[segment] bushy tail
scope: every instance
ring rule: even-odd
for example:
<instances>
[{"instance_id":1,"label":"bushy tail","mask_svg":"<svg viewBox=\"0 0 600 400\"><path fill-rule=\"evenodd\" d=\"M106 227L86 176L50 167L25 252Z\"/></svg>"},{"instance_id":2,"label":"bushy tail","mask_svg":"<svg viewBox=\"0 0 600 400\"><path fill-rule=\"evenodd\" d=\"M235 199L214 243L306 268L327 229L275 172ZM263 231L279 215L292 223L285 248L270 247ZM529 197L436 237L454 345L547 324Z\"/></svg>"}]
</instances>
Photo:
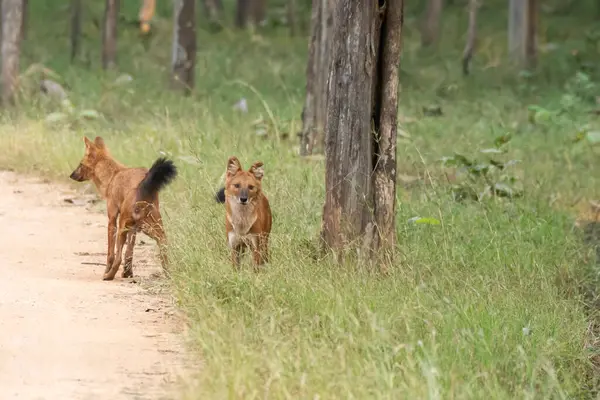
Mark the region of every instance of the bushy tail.
<instances>
[{"instance_id":1,"label":"bushy tail","mask_svg":"<svg viewBox=\"0 0 600 400\"><path fill-rule=\"evenodd\" d=\"M223 186L222 188L218 190L215 196L215 200L219 203L225 203L225 189Z\"/></svg>"},{"instance_id":2,"label":"bushy tail","mask_svg":"<svg viewBox=\"0 0 600 400\"><path fill-rule=\"evenodd\" d=\"M159 191L172 181L177 175L177 170L173 162L165 158L159 158L154 163L138 187L137 193L138 201L141 200L149 201L155 197Z\"/></svg>"}]
</instances>

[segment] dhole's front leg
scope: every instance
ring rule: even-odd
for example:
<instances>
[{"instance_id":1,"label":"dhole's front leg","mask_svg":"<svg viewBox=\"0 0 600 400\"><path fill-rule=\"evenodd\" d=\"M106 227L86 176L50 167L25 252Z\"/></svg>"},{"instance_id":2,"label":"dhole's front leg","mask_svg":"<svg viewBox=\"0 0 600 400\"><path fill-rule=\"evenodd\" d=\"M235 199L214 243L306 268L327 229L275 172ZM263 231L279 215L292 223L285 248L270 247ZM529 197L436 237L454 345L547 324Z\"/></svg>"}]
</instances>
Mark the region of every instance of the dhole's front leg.
<instances>
[{"instance_id":1,"label":"dhole's front leg","mask_svg":"<svg viewBox=\"0 0 600 400\"><path fill-rule=\"evenodd\" d=\"M265 257L264 250L264 239L262 235L258 235L252 239L252 247L254 267L255 271L258 271L258 267L264 264L265 260L264 255Z\"/></svg>"},{"instance_id":2,"label":"dhole's front leg","mask_svg":"<svg viewBox=\"0 0 600 400\"><path fill-rule=\"evenodd\" d=\"M108 240L107 261L106 267L104 273L108 273L114 261L115 255L115 245L117 226L117 220L118 214L117 212L111 213L111 210L109 206L108 236Z\"/></svg>"},{"instance_id":3,"label":"dhole's front leg","mask_svg":"<svg viewBox=\"0 0 600 400\"><path fill-rule=\"evenodd\" d=\"M239 244L238 245L232 246L231 249L231 261L235 269L239 269L240 265L240 259L244 249L243 245Z\"/></svg>"}]
</instances>

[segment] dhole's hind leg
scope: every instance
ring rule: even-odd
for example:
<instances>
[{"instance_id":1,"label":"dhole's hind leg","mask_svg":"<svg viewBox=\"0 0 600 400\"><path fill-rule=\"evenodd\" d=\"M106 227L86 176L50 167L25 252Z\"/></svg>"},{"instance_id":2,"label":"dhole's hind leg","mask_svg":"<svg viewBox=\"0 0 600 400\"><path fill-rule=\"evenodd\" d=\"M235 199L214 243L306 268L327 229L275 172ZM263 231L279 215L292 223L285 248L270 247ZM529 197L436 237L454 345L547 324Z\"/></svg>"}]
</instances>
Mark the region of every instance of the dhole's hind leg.
<instances>
[{"instance_id":1,"label":"dhole's hind leg","mask_svg":"<svg viewBox=\"0 0 600 400\"><path fill-rule=\"evenodd\" d=\"M133 258L133 254L136 238L136 228L131 228L128 232L126 242L126 249L124 263L124 269L122 273L122 278L128 278L133 277L133 272L132 268L133 268L132 262Z\"/></svg>"},{"instance_id":2,"label":"dhole's hind leg","mask_svg":"<svg viewBox=\"0 0 600 400\"><path fill-rule=\"evenodd\" d=\"M124 218L119 219L119 224L117 236L117 242L115 252L115 257L111 267L109 271L103 275L103 280L113 280L120 266L122 258L122 253L124 245L125 245L128 233L127 227L125 225Z\"/></svg>"},{"instance_id":3,"label":"dhole's hind leg","mask_svg":"<svg viewBox=\"0 0 600 400\"><path fill-rule=\"evenodd\" d=\"M165 232L162 223L162 219L158 210L152 209L144 219L141 224L141 228L144 234L156 241L159 247L159 254L163 270L167 271L168 261L166 251L167 241Z\"/></svg>"}]
</instances>

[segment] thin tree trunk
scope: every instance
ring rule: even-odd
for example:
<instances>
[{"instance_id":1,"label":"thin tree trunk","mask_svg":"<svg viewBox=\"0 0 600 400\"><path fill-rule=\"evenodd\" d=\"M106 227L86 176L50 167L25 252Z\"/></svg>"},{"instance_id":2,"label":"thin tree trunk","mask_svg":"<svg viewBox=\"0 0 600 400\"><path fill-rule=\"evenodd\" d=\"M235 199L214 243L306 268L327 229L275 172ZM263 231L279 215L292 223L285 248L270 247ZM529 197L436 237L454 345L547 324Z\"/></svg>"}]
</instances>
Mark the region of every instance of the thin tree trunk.
<instances>
[{"instance_id":1,"label":"thin tree trunk","mask_svg":"<svg viewBox=\"0 0 600 400\"><path fill-rule=\"evenodd\" d=\"M537 29L538 11L539 5L537 0L510 0L509 9L508 39L509 55L512 61L522 68L531 68L535 66L537 57Z\"/></svg>"},{"instance_id":2,"label":"thin tree trunk","mask_svg":"<svg viewBox=\"0 0 600 400\"><path fill-rule=\"evenodd\" d=\"M396 155L399 75L399 67L402 43L403 23L403 0L397 0L386 12L383 17L381 37L379 47L379 60L377 72L378 79L375 108L373 115L374 128L373 133L375 137L373 154L374 162L373 186L374 190L374 218L375 222L374 241L369 248L380 260L380 266L385 267L392 260L396 243L396 227L395 223L396 211Z\"/></svg>"},{"instance_id":3,"label":"thin tree trunk","mask_svg":"<svg viewBox=\"0 0 600 400\"><path fill-rule=\"evenodd\" d=\"M479 0L469 0L469 17L466 46L463 52L462 65L464 75L468 75L470 71L470 66L473 55L475 50L477 31L477 12L479 5Z\"/></svg>"},{"instance_id":4,"label":"thin tree trunk","mask_svg":"<svg viewBox=\"0 0 600 400\"><path fill-rule=\"evenodd\" d=\"M266 17L266 13L267 1L265 0L251 0L252 6L252 14L254 25L258 26L262 24Z\"/></svg>"},{"instance_id":5,"label":"thin tree trunk","mask_svg":"<svg viewBox=\"0 0 600 400\"><path fill-rule=\"evenodd\" d=\"M21 30L23 11L23 4L22 0L2 0L2 43L1 47L2 67L1 77L2 85L2 101L3 105L14 105L15 101L15 96L18 85L19 69L20 47Z\"/></svg>"},{"instance_id":6,"label":"thin tree trunk","mask_svg":"<svg viewBox=\"0 0 600 400\"><path fill-rule=\"evenodd\" d=\"M294 37L297 33L297 29L298 29L297 25L296 8L296 0L288 0L287 7L287 17L290 30L290 35Z\"/></svg>"},{"instance_id":7,"label":"thin tree trunk","mask_svg":"<svg viewBox=\"0 0 600 400\"><path fill-rule=\"evenodd\" d=\"M22 0L23 4L22 5L22 19L20 31L20 39L21 41L26 39L27 35L28 22L29 6L29 1L27 0Z\"/></svg>"},{"instance_id":8,"label":"thin tree trunk","mask_svg":"<svg viewBox=\"0 0 600 400\"><path fill-rule=\"evenodd\" d=\"M208 16L211 21L219 20L220 15L223 10L223 6L221 0L202 0L203 8L205 12Z\"/></svg>"},{"instance_id":9,"label":"thin tree trunk","mask_svg":"<svg viewBox=\"0 0 600 400\"><path fill-rule=\"evenodd\" d=\"M196 59L196 37L195 0L175 0L174 5L174 29L173 42L172 65L172 85L174 89L183 90L187 95L191 92L194 86L194 74Z\"/></svg>"},{"instance_id":10,"label":"thin tree trunk","mask_svg":"<svg viewBox=\"0 0 600 400\"><path fill-rule=\"evenodd\" d=\"M426 12L421 31L421 41L423 47L427 47L437 42L439 35L439 31L441 15L443 7L443 0L429 0Z\"/></svg>"},{"instance_id":11,"label":"thin tree trunk","mask_svg":"<svg viewBox=\"0 0 600 400\"><path fill-rule=\"evenodd\" d=\"M327 84L331 51L331 35L333 27L333 0L314 0L311 13L311 38L309 46L309 54L307 66L307 77L305 102L302 114L302 126L300 154L304 156L320 150L324 150L325 140L325 124L327 101Z\"/></svg>"},{"instance_id":12,"label":"thin tree trunk","mask_svg":"<svg viewBox=\"0 0 600 400\"><path fill-rule=\"evenodd\" d=\"M237 0L236 16L235 21L237 27L242 29L247 27L249 17L251 2L251 0Z\"/></svg>"},{"instance_id":13,"label":"thin tree trunk","mask_svg":"<svg viewBox=\"0 0 600 400\"><path fill-rule=\"evenodd\" d=\"M105 12L103 24L102 45L102 65L105 70L116 66L117 44L117 24L120 5L120 0L106 0L105 5Z\"/></svg>"},{"instance_id":14,"label":"thin tree trunk","mask_svg":"<svg viewBox=\"0 0 600 400\"><path fill-rule=\"evenodd\" d=\"M321 236L326 246L339 256L347 249L356 251L363 260L377 260L382 267L391 259L396 240L395 227L396 145L398 74L400 57L404 1L389 2L382 8L377 0L337 0L334 17L335 23L332 38L333 43L328 86L329 92L326 123L326 196L323 214L323 228Z\"/></svg>"},{"instance_id":15,"label":"thin tree trunk","mask_svg":"<svg viewBox=\"0 0 600 400\"><path fill-rule=\"evenodd\" d=\"M82 17L82 13L81 0L71 0L71 62L73 62L79 54L80 50L81 27Z\"/></svg>"}]
</instances>

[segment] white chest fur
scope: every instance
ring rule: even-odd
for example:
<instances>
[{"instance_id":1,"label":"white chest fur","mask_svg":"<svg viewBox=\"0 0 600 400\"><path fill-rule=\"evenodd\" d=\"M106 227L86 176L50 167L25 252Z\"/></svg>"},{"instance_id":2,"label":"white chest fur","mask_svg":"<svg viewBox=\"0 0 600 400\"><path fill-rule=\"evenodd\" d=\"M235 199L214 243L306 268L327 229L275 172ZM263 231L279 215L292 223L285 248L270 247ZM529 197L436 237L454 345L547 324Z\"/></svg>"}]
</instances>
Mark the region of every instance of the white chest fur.
<instances>
[{"instance_id":1,"label":"white chest fur","mask_svg":"<svg viewBox=\"0 0 600 400\"><path fill-rule=\"evenodd\" d=\"M228 242L230 247L233 248L238 246L242 243L256 246L257 239L256 235L250 234L249 231L256 221L257 217L254 211L254 204L243 205L235 202L230 203L231 214L227 214L227 219L234 229L228 233Z\"/></svg>"}]
</instances>

